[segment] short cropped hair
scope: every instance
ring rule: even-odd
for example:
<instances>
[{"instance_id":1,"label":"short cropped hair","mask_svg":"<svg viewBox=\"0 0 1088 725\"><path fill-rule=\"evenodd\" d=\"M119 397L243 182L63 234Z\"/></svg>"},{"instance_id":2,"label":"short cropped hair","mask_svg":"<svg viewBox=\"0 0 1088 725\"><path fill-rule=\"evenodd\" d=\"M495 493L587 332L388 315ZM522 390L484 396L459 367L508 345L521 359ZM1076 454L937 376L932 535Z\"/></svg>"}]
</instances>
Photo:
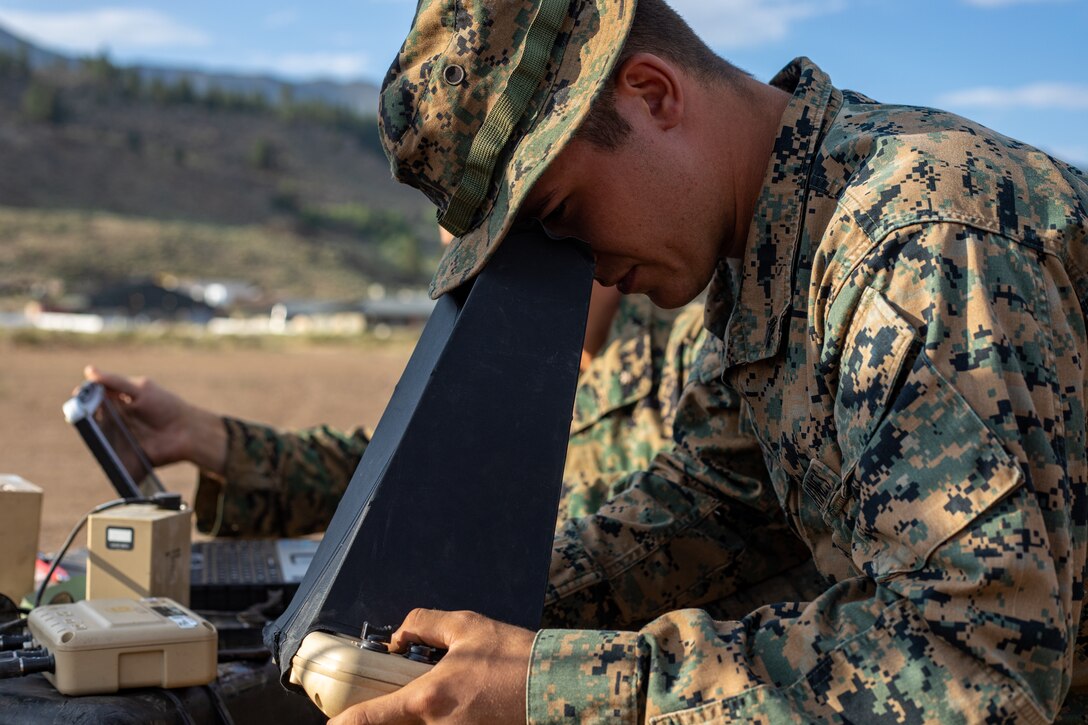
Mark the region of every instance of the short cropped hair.
<instances>
[{"instance_id":1,"label":"short cropped hair","mask_svg":"<svg viewBox=\"0 0 1088 725\"><path fill-rule=\"evenodd\" d=\"M602 149L613 150L619 148L631 130L629 125L616 110L614 88L616 75L624 63L635 54L642 52L650 53L668 60L703 81L737 84L742 79L750 76L712 51L680 16L662 0L636 0L636 8L630 32L618 59L610 82L604 84L591 106L589 114L575 135Z\"/></svg>"}]
</instances>

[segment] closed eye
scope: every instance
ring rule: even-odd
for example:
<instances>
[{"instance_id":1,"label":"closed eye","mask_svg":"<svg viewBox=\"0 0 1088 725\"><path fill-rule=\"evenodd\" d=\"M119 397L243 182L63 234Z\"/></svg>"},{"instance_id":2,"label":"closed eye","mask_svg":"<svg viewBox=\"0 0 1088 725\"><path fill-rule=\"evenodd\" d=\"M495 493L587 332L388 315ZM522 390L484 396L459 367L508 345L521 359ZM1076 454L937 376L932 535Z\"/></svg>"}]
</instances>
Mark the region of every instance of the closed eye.
<instances>
[{"instance_id":1,"label":"closed eye","mask_svg":"<svg viewBox=\"0 0 1088 725\"><path fill-rule=\"evenodd\" d=\"M561 222L565 216L567 203L565 199L556 206L543 220L546 225L550 223L555 224Z\"/></svg>"}]
</instances>

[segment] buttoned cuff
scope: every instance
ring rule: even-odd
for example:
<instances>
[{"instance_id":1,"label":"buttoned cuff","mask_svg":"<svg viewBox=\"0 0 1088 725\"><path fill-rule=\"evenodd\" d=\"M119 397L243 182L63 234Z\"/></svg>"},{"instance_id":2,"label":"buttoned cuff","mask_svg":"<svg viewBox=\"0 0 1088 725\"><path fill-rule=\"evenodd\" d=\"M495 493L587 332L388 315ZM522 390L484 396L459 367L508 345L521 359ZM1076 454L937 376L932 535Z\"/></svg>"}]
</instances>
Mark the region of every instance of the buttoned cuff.
<instances>
[{"instance_id":1,"label":"buttoned cuff","mask_svg":"<svg viewBox=\"0 0 1088 725\"><path fill-rule=\"evenodd\" d=\"M201 469L199 475L195 493L193 506L197 528L200 532L217 536L220 522L221 501L226 483L221 477Z\"/></svg>"},{"instance_id":2,"label":"buttoned cuff","mask_svg":"<svg viewBox=\"0 0 1088 725\"><path fill-rule=\"evenodd\" d=\"M527 702L526 710L529 723L547 723L576 720L586 722L638 723L641 710L641 685L639 651L639 635L635 632L587 630L540 630L534 640L526 690Z\"/></svg>"},{"instance_id":3,"label":"buttoned cuff","mask_svg":"<svg viewBox=\"0 0 1088 725\"><path fill-rule=\"evenodd\" d=\"M239 487L236 482L246 475L251 475L255 464L245 448L246 436L240 434L239 430L251 425L243 421L223 416L222 421L227 433L227 452L223 476L200 468L193 507L198 531L216 536L223 535L237 535L245 533L236 521L225 521L224 516L239 499Z\"/></svg>"}]
</instances>

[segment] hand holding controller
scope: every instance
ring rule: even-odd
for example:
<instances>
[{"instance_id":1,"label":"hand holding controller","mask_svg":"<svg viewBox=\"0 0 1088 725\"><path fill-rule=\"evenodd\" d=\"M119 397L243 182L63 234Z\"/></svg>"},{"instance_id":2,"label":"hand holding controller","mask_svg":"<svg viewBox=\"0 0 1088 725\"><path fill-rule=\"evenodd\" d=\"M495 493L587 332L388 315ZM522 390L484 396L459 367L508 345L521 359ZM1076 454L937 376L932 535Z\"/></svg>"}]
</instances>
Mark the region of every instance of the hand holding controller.
<instances>
[{"instance_id":1,"label":"hand holding controller","mask_svg":"<svg viewBox=\"0 0 1088 725\"><path fill-rule=\"evenodd\" d=\"M293 659L290 682L301 687L322 712L331 718L355 704L396 691L421 675L430 671L444 652L424 645L412 645L406 654L388 652L387 639L380 635L370 635L363 639L322 632L312 632L305 637Z\"/></svg>"}]
</instances>

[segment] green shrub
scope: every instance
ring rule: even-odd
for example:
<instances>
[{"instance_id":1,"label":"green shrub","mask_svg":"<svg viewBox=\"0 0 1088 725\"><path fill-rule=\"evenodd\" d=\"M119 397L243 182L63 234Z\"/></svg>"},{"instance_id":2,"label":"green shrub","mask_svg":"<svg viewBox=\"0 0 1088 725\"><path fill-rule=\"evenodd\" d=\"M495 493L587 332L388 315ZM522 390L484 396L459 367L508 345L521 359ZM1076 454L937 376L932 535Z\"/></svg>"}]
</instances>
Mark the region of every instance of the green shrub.
<instances>
[{"instance_id":1,"label":"green shrub","mask_svg":"<svg viewBox=\"0 0 1088 725\"><path fill-rule=\"evenodd\" d=\"M61 123L64 119L66 114L58 89L48 83L35 79L28 86L22 97L22 110L25 117L29 120L35 122Z\"/></svg>"},{"instance_id":2,"label":"green shrub","mask_svg":"<svg viewBox=\"0 0 1088 725\"><path fill-rule=\"evenodd\" d=\"M270 140L265 138L260 138L254 144L249 155L249 163L254 168L265 171L274 171L280 169L280 153L278 148L275 143Z\"/></svg>"}]
</instances>

